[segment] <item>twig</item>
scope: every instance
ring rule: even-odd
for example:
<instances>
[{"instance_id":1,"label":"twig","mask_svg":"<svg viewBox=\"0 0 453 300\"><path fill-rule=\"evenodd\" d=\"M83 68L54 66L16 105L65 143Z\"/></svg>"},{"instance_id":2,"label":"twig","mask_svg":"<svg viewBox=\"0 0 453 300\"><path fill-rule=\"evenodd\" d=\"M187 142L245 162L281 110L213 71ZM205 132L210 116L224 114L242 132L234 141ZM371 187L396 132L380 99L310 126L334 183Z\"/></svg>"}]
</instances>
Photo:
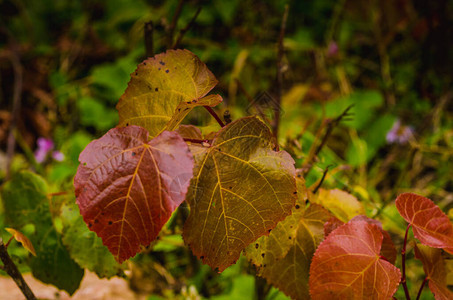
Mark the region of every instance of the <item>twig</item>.
<instances>
[{"instance_id":1,"label":"twig","mask_svg":"<svg viewBox=\"0 0 453 300\"><path fill-rule=\"evenodd\" d=\"M19 271L17 267L11 259L3 242L2 238L0 238L0 258L4 264L4 268L8 275L14 280L16 284L20 289L27 300L35 300L36 298L30 288L25 281L22 275Z\"/></svg>"},{"instance_id":2,"label":"twig","mask_svg":"<svg viewBox=\"0 0 453 300\"><path fill-rule=\"evenodd\" d=\"M154 46L153 41L154 25L152 21L149 21L145 23L144 28L144 35L145 49L145 53L147 57L151 57L154 56Z\"/></svg>"},{"instance_id":3,"label":"twig","mask_svg":"<svg viewBox=\"0 0 453 300\"><path fill-rule=\"evenodd\" d=\"M283 77L282 71L283 67L282 64L284 49L283 41L286 28L287 17L288 17L289 6L290 5L286 4L281 24L280 33L278 43L277 65L276 88L276 100L277 104L276 109L274 112L274 122L272 127L274 136L278 141L278 132L280 120L281 106L282 87Z\"/></svg>"},{"instance_id":4,"label":"twig","mask_svg":"<svg viewBox=\"0 0 453 300\"><path fill-rule=\"evenodd\" d=\"M167 49L168 47L170 50L173 45L173 39L174 33L176 26L178 20L181 13L184 1L185 0L179 0L178 5L174 14L168 31L167 42Z\"/></svg>"},{"instance_id":5,"label":"twig","mask_svg":"<svg viewBox=\"0 0 453 300\"><path fill-rule=\"evenodd\" d=\"M321 142L317 148L314 154L316 156L318 155L324 146L331 134L334 128L341 122L344 117L350 116L349 111L349 110L355 105L351 104L344 110L342 114L337 117L337 118L327 124L327 129L323 138Z\"/></svg>"},{"instance_id":6,"label":"twig","mask_svg":"<svg viewBox=\"0 0 453 300\"><path fill-rule=\"evenodd\" d=\"M428 280L428 277L425 277L424 280L421 285L418 293L417 296L416 300L419 300L423 289L425 285Z\"/></svg>"},{"instance_id":7,"label":"twig","mask_svg":"<svg viewBox=\"0 0 453 300\"><path fill-rule=\"evenodd\" d=\"M20 103L23 83L23 79L22 68L18 56L13 52L7 52L6 56L10 61L12 65L14 72L14 79L13 100L13 104L11 113L12 117L11 122L7 143L7 157L6 176L6 180L10 177L11 165L15 150L15 145L16 141L14 136L14 132L17 124L18 114L20 110L21 102Z\"/></svg>"},{"instance_id":8,"label":"twig","mask_svg":"<svg viewBox=\"0 0 453 300\"><path fill-rule=\"evenodd\" d=\"M405 294L407 300L409 300L411 299L409 293L406 281L406 268L405 264L406 260L406 249L408 232L411 226L409 223L406 229L403 245L402 252L401 250L402 260L402 277L401 282L403 286Z\"/></svg>"},{"instance_id":9,"label":"twig","mask_svg":"<svg viewBox=\"0 0 453 300\"><path fill-rule=\"evenodd\" d=\"M313 194L315 194L321 186L326 177L329 167L333 166L332 165L328 165L324 171L322 176L318 184L313 191Z\"/></svg>"},{"instance_id":10,"label":"twig","mask_svg":"<svg viewBox=\"0 0 453 300\"><path fill-rule=\"evenodd\" d=\"M195 14L189 22L184 28L180 30L177 40L173 46L171 47L174 49L176 49L180 44L185 34L193 25L198 16L201 11L202 7L200 6L197 10Z\"/></svg>"},{"instance_id":11,"label":"twig","mask_svg":"<svg viewBox=\"0 0 453 300\"><path fill-rule=\"evenodd\" d=\"M221 127L225 127L225 125L218 115L215 112L210 106L204 106L210 114L214 117Z\"/></svg>"}]
</instances>

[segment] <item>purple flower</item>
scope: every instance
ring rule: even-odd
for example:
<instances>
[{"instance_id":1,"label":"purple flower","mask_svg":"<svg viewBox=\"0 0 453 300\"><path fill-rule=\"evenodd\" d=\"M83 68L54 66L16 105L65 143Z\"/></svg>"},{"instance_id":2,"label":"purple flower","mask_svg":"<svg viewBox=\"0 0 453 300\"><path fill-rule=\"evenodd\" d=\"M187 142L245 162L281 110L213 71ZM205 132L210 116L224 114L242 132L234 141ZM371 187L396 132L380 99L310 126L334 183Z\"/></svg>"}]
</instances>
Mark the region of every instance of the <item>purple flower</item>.
<instances>
[{"instance_id":1,"label":"purple flower","mask_svg":"<svg viewBox=\"0 0 453 300\"><path fill-rule=\"evenodd\" d=\"M338 52L339 48L336 42L335 41L331 41L328 46L327 55L329 57L335 56Z\"/></svg>"},{"instance_id":2,"label":"purple flower","mask_svg":"<svg viewBox=\"0 0 453 300\"><path fill-rule=\"evenodd\" d=\"M404 144L408 142L409 140L413 135L414 131L412 127L411 126L407 126L401 125L401 124L400 120L396 120L391 129L387 132L386 139L388 143L395 143Z\"/></svg>"},{"instance_id":3,"label":"purple flower","mask_svg":"<svg viewBox=\"0 0 453 300\"><path fill-rule=\"evenodd\" d=\"M35 158L38 163L43 163L46 159L51 151L53 150L54 146L53 140L46 138L41 137L37 139L37 148L34 154ZM55 160L60 161L64 160L64 154L59 151L53 151L52 154L52 158Z\"/></svg>"}]
</instances>

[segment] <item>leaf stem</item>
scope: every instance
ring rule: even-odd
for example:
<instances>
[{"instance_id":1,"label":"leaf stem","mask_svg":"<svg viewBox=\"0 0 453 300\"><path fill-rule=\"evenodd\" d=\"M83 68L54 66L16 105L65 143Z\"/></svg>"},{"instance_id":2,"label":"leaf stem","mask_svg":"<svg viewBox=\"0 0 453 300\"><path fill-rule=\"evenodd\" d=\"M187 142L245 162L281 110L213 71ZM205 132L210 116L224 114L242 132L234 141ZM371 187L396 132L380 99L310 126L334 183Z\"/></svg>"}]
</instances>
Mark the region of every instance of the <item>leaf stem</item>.
<instances>
[{"instance_id":1,"label":"leaf stem","mask_svg":"<svg viewBox=\"0 0 453 300\"><path fill-rule=\"evenodd\" d=\"M194 143L202 144L206 143L210 144L210 140L204 139L206 140L200 139L195 139L187 138L183 138L184 141Z\"/></svg>"},{"instance_id":2,"label":"leaf stem","mask_svg":"<svg viewBox=\"0 0 453 300\"><path fill-rule=\"evenodd\" d=\"M215 112L210 106L204 106L209 113L214 117L221 127L225 127L225 124L223 122Z\"/></svg>"},{"instance_id":3,"label":"leaf stem","mask_svg":"<svg viewBox=\"0 0 453 300\"><path fill-rule=\"evenodd\" d=\"M5 244L3 242L2 238L0 238L0 258L4 265L3 268L10 277L14 280L16 284L20 289L27 300L36 300L35 296L25 281L22 275L19 271L17 267L11 259L7 251Z\"/></svg>"},{"instance_id":4,"label":"leaf stem","mask_svg":"<svg viewBox=\"0 0 453 300\"><path fill-rule=\"evenodd\" d=\"M403 286L405 294L407 300L409 300L411 299L409 293L406 281L406 265L405 267L406 259L406 249L408 232L411 226L409 223L406 229L403 245L402 252L401 250L402 260L402 277L401 282Z\"/></svg>"},{"instance_id":5,"label":"leaf stem","mask_svg":"<svg viewBox=\"0 0 453 300\"><path fill-rule=\"evenodd\" d=\"M7 249L11 241L13 240L14 236L15 235L11 236L5 245L6 250Z\"/></svg>"},{"instance_id":6,"label":"leaf stem","mask_svg":"<svg viewBox=\"0 0 453 300\"><path fill-rule=\"evenodd\" d=\"M428 280L428 277L425 277L424 280L421 285L418 293L417 296L416 300L419 300L420 297L423 289L425 285Z\"/></svg>"}]
</instances>

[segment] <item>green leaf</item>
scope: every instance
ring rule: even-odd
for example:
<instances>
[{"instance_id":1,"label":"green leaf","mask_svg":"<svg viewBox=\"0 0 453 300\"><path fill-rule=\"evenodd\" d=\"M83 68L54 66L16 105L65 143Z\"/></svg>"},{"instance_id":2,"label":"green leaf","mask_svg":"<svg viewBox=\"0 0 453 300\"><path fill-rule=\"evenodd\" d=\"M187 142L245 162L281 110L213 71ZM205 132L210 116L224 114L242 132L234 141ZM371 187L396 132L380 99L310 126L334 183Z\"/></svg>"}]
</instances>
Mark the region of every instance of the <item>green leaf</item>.
<instances>
[{"instance_id":1,"label":"green leaf","mask_svg":"<svg viewBox=\"0 0 453 300\"><path fill-rule=\"evenodd\" d=\"M24 171L15 175L12 180L6 183L2 189L1 193L5 209L6 225L19 229L28 224L33 224L35 228L35 232L29 238L36 250L36 257L32 257L29 264L35 277L43 282L55 285L57 288L66 290L70 294L74 293L79 286L84 272L70 257L68 252L61 242L61 237L54 228L51 215L49 208L49 200L46 195L48 192L46 182L40 176L28 171Z\"/></svg>"},{"instance_id":2,"label":"green leaf","mask_svg":"<svg viewBox=\"0 0 453 300\"><path fill-rule=\"evenodd\" d=\"M71 295L77 290L84 275L84 270L70 257L69 253L63 244L60 236L53 227L48 227L46 232L44 228L38 228L38 234L34 236L32 240L36 247L37 256L31 259L30 264L33 276L45 283L51 284L66 291Z\"/></svg>"},{"instance_id":3,"label":"green leaf","mask_svg":"<svg viewBox=\"0 0 453 300\"><path fill-rule=\"evenodd\" d=\"M183 235L185 241L190 247L195 255L213 268L217 268L221 272L238 259L242 250L259 237L267 234L283 219L290 214L296 198L296 191L294 161L289 154L284 151L276 152L272 134L265 124L260 121L255 117L246 117L231 123L223 128L215 135L211 145L200 158L195 157L196 165L193 178L186 198L191 208L189 216L185 224Z\"/></svg>"},{"instance_id":4,"label":"green leaf","mask_svg":"<svg viewBox=\"0 0 453 300\"><path fill-rule=\"evenodd\" d=\"M119 114L119 126L136 125L141 126L147 129L152 138L165 130L174 130L188 113L196 106L214 106L221 102L222 98L218 95L205 96L218 82L215 77L198 57L188 50L169 50L165 53L159 54L146 60L138 66L135 72L131 74L131 79L125 92L118 102L117 107Z\"/></svg>"},{"instance_id":5,"label":"green leaf","mask_svg":"<svg viewBox=\"0 0 453 300\"><path fill-rule=\"evenodd\" d=\"M82 267L96 273L101 278L110 278L117 275L122 275L125 265L118 264L115 260L113 256L106 247L102 244L102 240L93 232L89 230L84 221L75 202L67 201L62 208L61 218L62 218L64 227L63 234L63 243L68 247L71 257Z\"/></svg>"}]
</instances>

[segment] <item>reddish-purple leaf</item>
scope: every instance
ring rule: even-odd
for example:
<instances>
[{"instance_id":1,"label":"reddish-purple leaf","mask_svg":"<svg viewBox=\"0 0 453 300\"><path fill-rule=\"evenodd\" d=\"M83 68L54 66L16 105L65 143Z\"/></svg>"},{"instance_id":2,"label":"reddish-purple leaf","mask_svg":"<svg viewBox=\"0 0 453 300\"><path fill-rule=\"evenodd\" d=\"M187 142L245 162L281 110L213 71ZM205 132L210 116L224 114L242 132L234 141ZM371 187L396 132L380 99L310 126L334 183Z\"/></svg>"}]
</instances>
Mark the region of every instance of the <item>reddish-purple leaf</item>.
<instances>
[{"instance_id":1,"label":"reddish-purple leaf","mask_svg":"<svg viewBox=\"0 0 453 300\"><path fill-rule=\"evenodd\" d=\"M80 163L74 182L76 195L81 214L91 230L98 234L119 263L133 256L140 251L140 245L147 246L153 241L174 210L183 202L193 173L193 159L186 144L178 133L165 131L155 138L149 141L149 134L145 129L137 126L112 129L101 138L90 143L80 155L79 159Z\"/></svg>"},{"instance_id":2,"label":"reddish-purple leaf","mask_svg":"<svg viewBox=\"0 0 453 300\"><path fill-rule=\"evenodd\" d=\"M352 221L332 231L329 235L320 245L316 251L311 264L309 281L310 293L313 299L389 299L396 291L400 278L400 271L392 264L380 258L380 254L383 237L381 230L378 226L362 221Z\"/></svg>"},{"instance_id":3,"label":"reddish-purple leaf","mask_svg":"<svg viewBox=\"0 0 453 300\"><path fill-rule=\"evenodd\" d=\"M442 251L438 249L431 248L427 246L415 244L415 257L422 261L424 270L427 277L429 281L429 288L433 293L436 300L444 300L453 299L453 292L448 289L447 282L447 273L444 260L442 256Z\"/></svg>"},{"instance_id":4,"label":"reddish-purple leaf","mask_svg":"<svg viewBox=\"0 0 453 300\"><path fill-rule=\"evenodd\" d=\"M422 244L436 248L442 248L453 255L453 226L446 214L441 211L439 207L434 204L430 199L411 193L405 193L398 196L396 200L396 206L399 212L402 216L413 228L414 235Z\"/></svg>"}]
</instances>

